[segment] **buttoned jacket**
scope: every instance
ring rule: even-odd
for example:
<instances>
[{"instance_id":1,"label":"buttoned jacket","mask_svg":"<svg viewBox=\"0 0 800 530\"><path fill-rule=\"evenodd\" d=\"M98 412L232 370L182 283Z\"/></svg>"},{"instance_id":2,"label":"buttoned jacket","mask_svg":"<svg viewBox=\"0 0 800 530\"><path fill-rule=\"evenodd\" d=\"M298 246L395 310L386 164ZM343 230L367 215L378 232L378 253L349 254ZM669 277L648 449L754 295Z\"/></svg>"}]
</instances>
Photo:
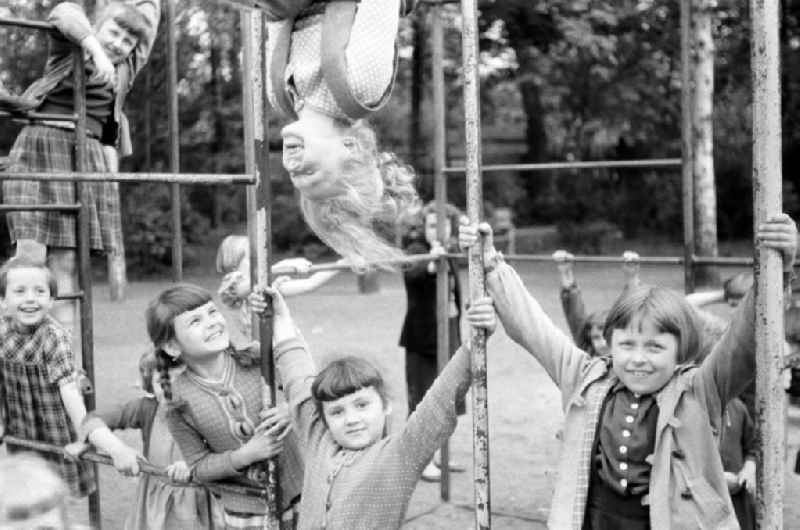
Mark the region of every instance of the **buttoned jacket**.
<instances>
[{"instance_id":1,"label":"buttoned jacket","mask_svg":"<svg viewBox=\"0 0 800 530\"><path fill-rule=\"evenodd\" d=\"M724 477L718 446L718 438L724 405L743 390L755 373L754 310L752 293L741 304L729 329L701 365L679 366L671 379L656 395L659 411L649 490L650 520L653 530L701 528L706 529L739 529ZM592 446L603 401L616 379L608 358L592 358L576 346L549 318L527 290L514 270L502 261L487 275L487 285L507 334L536 358L560 389L565 419L562 456L548 523L549 528L579 530L583 524L589 484Z\"/></svg>"}]
</instances>

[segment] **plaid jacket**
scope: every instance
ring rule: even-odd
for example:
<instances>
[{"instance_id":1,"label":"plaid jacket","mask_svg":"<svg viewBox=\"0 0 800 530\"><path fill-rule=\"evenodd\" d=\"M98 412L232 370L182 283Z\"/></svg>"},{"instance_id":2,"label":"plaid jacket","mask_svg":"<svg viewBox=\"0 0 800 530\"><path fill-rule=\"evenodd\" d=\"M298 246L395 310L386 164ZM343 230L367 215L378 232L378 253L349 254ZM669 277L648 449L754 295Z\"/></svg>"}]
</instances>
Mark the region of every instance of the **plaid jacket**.
<instances>
[{"instance_id":1,"label":"plaid jacket","mask_svg":"<svg viewBox=\"0 0 800 530\"><path fill-rule=\"evenodd\" d=\"M54 7L48 17L48 21L57 27L60 34L51 34L49 51L44 76L32 83L15 103L19 110L31 110L39 107L47 95L64 79L72 73L73 60L72 56L73 46L93 33L92 27L83 9L77 3L63 2ZM161 11L160 0L137 0L132 2L145 17L149 23L150 29L146 38L140 40L135 49L127 59L116 66L117 82L115 89L114 119L118 126L118 147L122 156L126 156L132 153L128 121L122 110L125 98L133 83L135 77L146 63L156 37Z\"/></svg>"},{"instance_id":2,"label":"plaid jacket","mask_svg":"<svg viewBox=\"0 0 800 530\"><path fill-rule=\"evenodd\" d=\"M742 303L729 329L700 366L680 366L670 381L656 396L659 409L649 491L651 527L655 530L694 528L739 529L724 478L717 440L725 404L743 391L755 373L754 316L753 298L751 293ZM514 270L502 261L487 277L487 285L500 319L510 337L537 358L561 391L565 418L563 451L548 524L549 528L581 530L583 524L589 484L592 446L603 400L616 379L607 358L592 358L573 344L572 340L556 327L527 290Z\"/></svg>"}]
</instances>

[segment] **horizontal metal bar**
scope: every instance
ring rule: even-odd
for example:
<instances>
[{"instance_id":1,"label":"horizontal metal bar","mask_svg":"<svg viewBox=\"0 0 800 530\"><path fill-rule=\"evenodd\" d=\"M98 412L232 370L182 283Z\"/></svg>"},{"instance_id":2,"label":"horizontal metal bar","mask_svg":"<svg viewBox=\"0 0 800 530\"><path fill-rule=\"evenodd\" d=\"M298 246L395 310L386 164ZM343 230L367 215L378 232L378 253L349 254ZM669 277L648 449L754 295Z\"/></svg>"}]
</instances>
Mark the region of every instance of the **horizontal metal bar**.
<instances>
[{"instance_id":1,"label":"horizontal metal bar","mask_svg":"<svg viewBox=\"0 0 800 530\"><path fill-rule=\"evenodd\" d=\"M6 434L3 439L6 443L25 448L62 456L66 460L74 460L73 456L66 451L63 447L42 442L23 439ZM188 486L203 487L251 496L264 496L264 488L225 483L199 482L193 480L184 484ZM113 466L112 459L108 456L99 454L90 450L80 454L79 459L100 464ZM144 461L139 461L139 466L142 473L168 479L170 478L165 469L160 468Z\"/></svg>"},{"instance_id":2,"label":"horizontal metal bar","mask_svg":"<svg viewBox=\"0 0 800 530\"><path fill-rule=\"evenodd\" d=\"M45 113L40 113L28 111L20 112L13 112L4 110L0 110L0 118L10 118L16 121L27 122L50 121L69 122L73 123L77 121L77 115L73 114Z\"/></svg>"},{"instance_id":3,"label":"horizontal metal bar","mask_svg":"<svg viewBox=\"0 0 800 530\"><path fill-rule=\"evenodd\" d=\"M643 168L666 167L681 167L681 158L667 158L665 159L623 160L615 161L602 160L598 161L581 161L559 162L516 164L504 164L484 165L480 167L483 172L506 171L534 171L580 169L621 168ZM442 169L446 173L464 173L465 167L450 167Z\"/></svg>"},{"instance_id":4,"label":"horizontal metal bar","mask_svg":"<svg viewBox=\"0 0 800 530\"><path fill-rule=\"evenodd\" d=\"M36 211L53 211L76 212L80 209L81 205L79 204L0 204L0 212Z\"/></svg>"},{"instance_id":5,"label":"horizontal metal bar","mask_svg":"<svg viewBox=\"0 0 800 530\"><path fill-rule=\"evenodd\" d=\"M713 265L725 267L741 267L752 266L754 259L745 257L714 257L693 255L692 260L694 264L703 265ZM674 265L679 265L685 262L684 257L664 256L642 256L639 260L640 264L649 265L663 264ZM574 257L574 262L583 263L621 263L625 260L620 256L586 255L578 255ZM503 256L506 261L553 262L552 254L504 254ZM461 260L466 260L465 254L449 253L446 257ZM800 262L794 266L800 269Z\"/></svg>"},{"instance_id":6,"label":"horizontal metal bar","mask_svg":"<svg viewBox=\"0 0 800 530\"><path fill-rule=\"evenodd\" d=\"M56 297L56 300L81 300L84 296L84 291L77 291L77 292L61 294Z\"/></svg>"},{"instance_id":7,"label":"horizontal metal bar","mask_svg":"<svg viewBox=\"0 0 800 530\"><path fill-rule=\"evenodd\" d=\"M256 180L253 174L208 174L186 173L138 173L60 172L56 173L36 172L19 172L17 173L0 173L0 181L5 180L65 181L112 182L155 182L189 184L255 184Z\"/></svg>"},{"instance_id":8,"label":"horizontal metal bar","mask_svg":"<svg viewBox=\"0 0 800 530\"><path fill-rule=\"evenodd\" d=\"M699 256L694 255L692 259L695 264L704 265L736 266L753 266L753 258L737 257L721 257Z\"/></svg>"},{"instance_id":9,"label":"horizontal metal bar","mask_svg":"<svg viewBox=\"0 0 800 530\"><path fill-rule=\"evenodd\" d=\"M45 22L9 17L0 17L0 26L9 26L41 30L56 31L55 25Z\"/></svg>"},{"instance_id":10,"label":"horizontal metal bar","mask_svg":"<svg viewBox=\"0 0 800 530\"><path fill-rule=\"evenodd\" d=\"M363 266L355 267L345 264L341 264L336 262L314 265L310 266L307 272L299 270L293 267L272 267L272 275L295 276L304 276L318 272L338 270L352 270L357 273L361 273L365 272L370 268L386 268L395 265L400 265L411 264L424 261L433 261L440 257L432 254L414 254L395 260L384 260L367 263Z\"/></svg>"},{"instance_id":11,"label":"horizontal metal bar","mask_svg":"<svg viewBox=\"0 0 800 530\"><path fill-rule=\"evenodd\" d=\"M223 4L224 3L231 5L238 8L255 9L270 9L270 2L266 0L223 0Z\"/></svg>"}]
</instances>

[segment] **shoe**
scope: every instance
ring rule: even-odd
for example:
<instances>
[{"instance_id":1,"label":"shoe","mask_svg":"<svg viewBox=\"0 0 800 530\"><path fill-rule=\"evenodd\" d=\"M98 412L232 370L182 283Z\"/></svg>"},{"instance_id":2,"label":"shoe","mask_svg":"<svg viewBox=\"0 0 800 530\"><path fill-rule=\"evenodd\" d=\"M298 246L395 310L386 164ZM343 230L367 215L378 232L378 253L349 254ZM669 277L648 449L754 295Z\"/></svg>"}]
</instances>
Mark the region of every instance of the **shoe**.
<instances>
[{"instance_id":1,"label":"shoe","mask_svg":"<svg viewBox=\"0 0 800 530\"><path fill-rule=\"evenodd\" d=\"M458 473L466 471L466 468L467 467L452 460L448 461L448 471ZM433 462L437 469L441 469L441 463L438 457L436 457Z\"/></svg>"},{"instance_id":2,"label":"shoe","mask_svg":"<svg viewBox=\"0 0 800 530\"><path fill-rule=\"evenodd\" d=\"M422 480L429 482L437 482L441 480L441 472L439 468L430 461L423 471L421 476Z\"/></svg>"}]
</instances>

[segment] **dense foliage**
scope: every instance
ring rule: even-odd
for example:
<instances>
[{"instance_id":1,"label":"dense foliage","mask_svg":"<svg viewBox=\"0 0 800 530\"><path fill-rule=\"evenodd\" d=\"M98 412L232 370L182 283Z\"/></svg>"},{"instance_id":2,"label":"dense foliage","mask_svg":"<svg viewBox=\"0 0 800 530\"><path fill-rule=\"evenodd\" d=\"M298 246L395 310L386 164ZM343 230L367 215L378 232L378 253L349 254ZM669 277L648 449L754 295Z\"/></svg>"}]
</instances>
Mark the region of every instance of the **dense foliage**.
<instances>
[{"instance_id":1,"label":"dense foliage","mask_svg":"<svg viewBox=\"0 0 800 530\"><path fill-rule=\"evenodd\" d=\"M680 156L680 53L678 0L500 0L481 3L484 162L614 159ZM651 170L494 173L486 175L485 196L493 205L513 207L518 224L558 223L565 237L573 237L589 221L606 221L630 236L658 234L680 238L681 198L678 170ZM239 15L225 3L209 0L195 0L178 4L181 170L189 172L243 172ZM715 159L720 237L746 237L751 227L749 22L746 2L719 0L716 13ZM403 23L398 83L392 101L374 120L385 146L408 158L419 171L422 196L432 196L430 51L427 42L425 7ZM166 45L163 24L146 74L141 74L126 106L135 136L135 154L124 162L124 170L161 172L169 167L166 95ZM796 186L800 177L793 169L800 156L800 133L797 124L800 101L800 1L784 0L782 25L785 186L786 208L797 214ZM130 256L141 262L168 260L167 187L141 184L124 186L126 239ZM183 190L186 239L203 241L212 226L235 231L246 220L242 187L191 187ZM0 27L0 86L18 94L42 69L45 41L38 34ZM461 109L459 16L455 5L447 12L446 63L449 157L454 164L463 159L463 118ZM273 162L275 244L282 249L299 250L315 242L300 218L293 192L275 155ZM0 14L41 20L56 0L10 0ZM18 129L6 126L0 129L0 153L6 152ZM463 186L451 179L451 200L463 201ZM270 123L275 151L280 147L274 138L280 122Z\"/></svg>"}]
</instances>

